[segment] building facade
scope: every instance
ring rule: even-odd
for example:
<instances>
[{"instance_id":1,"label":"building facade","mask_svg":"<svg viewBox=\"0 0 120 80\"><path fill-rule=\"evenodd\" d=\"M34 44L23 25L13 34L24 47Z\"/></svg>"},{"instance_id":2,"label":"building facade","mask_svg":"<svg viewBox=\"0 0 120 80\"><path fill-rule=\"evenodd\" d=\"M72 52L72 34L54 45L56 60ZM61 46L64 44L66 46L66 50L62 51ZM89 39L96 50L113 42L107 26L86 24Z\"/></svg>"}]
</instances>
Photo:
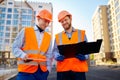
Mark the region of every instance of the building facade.
<instances>
[{"instance_id":1,"label":"building facade","mask_svg":"<svg viewBox=\"0 0 120 80\"><path fill-rule=\"evenodd\" d=\"M96 61L96 64L101 64L103 60L107 59L108 57L108 55L112 54L110 51L110 46L109 35L108 26L107 11L107 5L101 5L103 6L99 6L96 10L92 18L93 29L94 39L95 40L99 39L103 39L103 41L101 47L100 53L96 54L93 55L96 57L94 57Z\"/></svg>"},{"instance_id":2,"label":"building facade","mask_svg":"<svg viewBox=\"0 0 120 80\"><path fill-rule=\"evenodd\" d=\"M98 7L94 13L93 17L92 18L93 31L94 35L94 40L99 39L99 38L103 39L103 41L100 52L99 54L95 54L95 57L94 57L97 63L100 63L100 61L104 62L105 59L105 61L107 60L111 60L118 63L119 65L120 63L120 0L109 0L107 5L102 5ZM104 54L101 54L102 53Z\"/></svg>"},{"instance_id":3,"label":"building facade","mask_svg":"<svg viewBox=\"0 0 120 80\"><path fill-rule=\"evenodd\" d=\"M111 45L110 43L111 51L112 52L114 53L114 57L117 59L117 63L120 63L120 0L109 0L108 5L108 14L109 12L108 17L108 23L109 27L108 25L109 29L110 41Z\"/></svg>"}]
</instances>

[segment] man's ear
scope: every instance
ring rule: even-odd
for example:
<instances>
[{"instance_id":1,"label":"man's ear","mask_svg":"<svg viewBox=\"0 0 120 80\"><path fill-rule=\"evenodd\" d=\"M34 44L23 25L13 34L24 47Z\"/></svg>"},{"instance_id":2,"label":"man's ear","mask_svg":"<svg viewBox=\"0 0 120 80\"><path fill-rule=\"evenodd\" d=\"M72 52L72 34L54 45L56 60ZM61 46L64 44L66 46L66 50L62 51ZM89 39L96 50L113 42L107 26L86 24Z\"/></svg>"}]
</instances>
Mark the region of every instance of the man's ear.
<instances>
[{"instance_id":1,"label":"man's ear","mask_svg":"<svg viewBox=\"0 0 120 80\"><path fill-rule=\"evenodd\" d=\"M49 23L49 22L47 22L46 24L48 27Z\"/></svg>"}]
</instances>

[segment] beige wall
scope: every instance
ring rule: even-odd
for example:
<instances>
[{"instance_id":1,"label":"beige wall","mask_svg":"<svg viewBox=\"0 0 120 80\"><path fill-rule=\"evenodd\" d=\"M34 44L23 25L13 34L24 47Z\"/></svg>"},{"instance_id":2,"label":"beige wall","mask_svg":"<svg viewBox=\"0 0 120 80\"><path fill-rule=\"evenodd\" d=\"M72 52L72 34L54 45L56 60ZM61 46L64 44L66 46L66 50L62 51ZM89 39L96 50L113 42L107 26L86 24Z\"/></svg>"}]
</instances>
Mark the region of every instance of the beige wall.
<instances>
[{"instance_id":1,"label":"beige wall","mask_svg":"<svg viewBox=\"0 0 120 80\"><path fill-rule=\"evenodd\" d=\"M103 37L104 42L103 40L104 47L104 52L110 52L110 43L109 39L110 41L108 29L108 25L107 12L107 7L105 6L100 6L101 10L101 14L102 18L101 16L102 25L103 29L102 28L103 33L102 37L103 35Z\"/></svg>"}]
</instances>

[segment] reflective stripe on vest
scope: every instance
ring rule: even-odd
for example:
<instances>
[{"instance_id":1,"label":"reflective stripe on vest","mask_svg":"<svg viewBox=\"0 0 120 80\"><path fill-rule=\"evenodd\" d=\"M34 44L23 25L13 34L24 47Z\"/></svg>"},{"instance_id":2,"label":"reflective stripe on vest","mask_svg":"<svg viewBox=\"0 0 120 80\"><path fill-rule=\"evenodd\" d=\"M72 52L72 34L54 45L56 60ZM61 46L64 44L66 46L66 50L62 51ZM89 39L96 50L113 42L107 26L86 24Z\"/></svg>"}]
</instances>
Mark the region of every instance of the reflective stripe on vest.
<instances>
[{"instance_id":1,"label":"reflective stripe on vest","mask_svg":"<svg viewBox=\"0 0 120 80\"><path fill-rule=\"evenodd\" d=\"M26 53L30 53L34 54L39 53L43 55L45 55L45 52L37 50L22 50Z\"/></svg>"},{"instance_id":2,"label":"reflective stripe on vest","mask_svg":"<svg viewBox=\"0 0 120 80\"><path fill-rule=\"evenodd\" d=\"M46 62L38 62L40 63L32 61L26 63L22 60L21 60L17 62L19 63L17 64L23 64L30 65L34 65L38 66L38 64L41 65L46 66L47 65Z\"/></svg>"},{"instance_id":3,"label":"reflective stripe on vest","mask_svg":"<svg viewBox=\"0 0 120 80\"><path fill-rule=\"evenodd\" d=\"M44 63L44 67L46 63L47 62L38 62L40 63L33 61L27 62L27 63L20 59L21 60L18 60L17 64L21 64L32 65L36 65L40 64L40 65ZM26 53L39 54L45 55L45 53L41 51L37 50L22 50Z\"/></svg>"},{"instance_id":4,"label":"reflective stripe on vest","mask_svg":"<svg viewBox=\"0 0 120 80\"><path fill-rule=\"evenodd\" d=\"M81 32L82 31L78 30L78 42L81 42L82 41L80 37L81 36Z\"/></svg>"}]
</instances>

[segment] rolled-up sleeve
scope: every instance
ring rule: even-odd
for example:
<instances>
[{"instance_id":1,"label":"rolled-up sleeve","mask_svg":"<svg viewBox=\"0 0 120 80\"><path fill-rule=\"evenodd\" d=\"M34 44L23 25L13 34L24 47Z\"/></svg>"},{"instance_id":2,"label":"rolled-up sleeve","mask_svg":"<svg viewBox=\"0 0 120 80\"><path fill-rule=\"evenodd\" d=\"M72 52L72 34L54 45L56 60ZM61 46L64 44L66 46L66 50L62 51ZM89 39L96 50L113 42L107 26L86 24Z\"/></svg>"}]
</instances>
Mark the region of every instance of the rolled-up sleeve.
<instances>
[{"instance_id":1,"label":"rolled-up sleeve","mask_svg":"<svg viewBox=\"0 0 120 80\"><path fill-rule=\"evenodd\" d=\"M12 48L12 52L15 57L24 58L26 54L27 53L24 53L21 49L24 45L24 30L23 28L20 32L20 34L19 32L13 43Z\"/></svg>"}]
</instances>

